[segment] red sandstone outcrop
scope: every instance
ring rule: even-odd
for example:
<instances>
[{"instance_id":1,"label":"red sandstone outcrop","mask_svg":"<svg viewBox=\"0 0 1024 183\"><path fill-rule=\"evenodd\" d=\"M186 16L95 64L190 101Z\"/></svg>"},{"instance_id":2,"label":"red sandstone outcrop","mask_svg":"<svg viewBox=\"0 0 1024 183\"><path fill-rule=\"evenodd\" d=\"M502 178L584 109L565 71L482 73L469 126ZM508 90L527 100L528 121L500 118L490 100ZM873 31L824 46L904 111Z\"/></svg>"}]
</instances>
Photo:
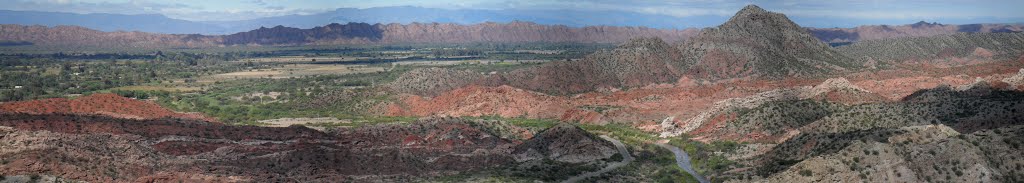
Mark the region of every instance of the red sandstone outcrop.
<instances>
[{"instance_id":1,"label":"red sandstone outcrop","mask_svg":"<svg viewBox=\"0 0 1024 183\"><path fill-rule=\"evenodd\" d=\"M178 113L162 107L154 103L127 98L115 94L107 93L101 93L84 96L73 99L57 98L27 101L0 103L0 113L17 113L40 114L81 114L102 115L121 118L138 119L172 118L195 119L211 121L216 121L211 118L206 117L200 114L184 113Z\"/></svg>"}]
</instances>

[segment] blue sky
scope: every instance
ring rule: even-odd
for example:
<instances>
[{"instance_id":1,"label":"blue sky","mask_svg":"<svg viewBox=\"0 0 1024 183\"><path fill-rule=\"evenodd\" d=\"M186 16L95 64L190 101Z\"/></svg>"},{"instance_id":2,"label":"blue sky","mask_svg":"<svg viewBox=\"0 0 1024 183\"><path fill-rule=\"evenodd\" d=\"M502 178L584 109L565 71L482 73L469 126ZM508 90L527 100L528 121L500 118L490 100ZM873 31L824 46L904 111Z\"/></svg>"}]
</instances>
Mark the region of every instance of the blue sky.
<instances>
[{"instance_id":1,"label":"blue sky","mask_svg":"<svg viewBox=\"0 0 1024 183\"><path fill-rule=\"evenodd\" d=\"M295 14L310 14L331 11L338 8L366 8L390 6L412 6L451 9L505 9L538 10L567 9L605 11L624 11L674 16L682 18L704 16L730 16L746 4L756 4L768 10L785 13L799 23L803 21L824 25L844 25L830 21L849 21L858 24L903 24L912 23L918 20L935 21L942 23L988 23L1021 22L1024 18L1021 8L1024 4L1023 0L946 0L942 1L918 0L883 1L879 0L780 0L776 1L690 0L635 1L609 0L566 1L558 0L443 0L421 1L391 0L342 0L338 1L322 0L181 0L171 1L149 0L0 0L0 9L13 10L48 11L82 13L159 14L178 19L201 21L228 20L241 20L265 17Z\"/></svg>"}]
</instances>

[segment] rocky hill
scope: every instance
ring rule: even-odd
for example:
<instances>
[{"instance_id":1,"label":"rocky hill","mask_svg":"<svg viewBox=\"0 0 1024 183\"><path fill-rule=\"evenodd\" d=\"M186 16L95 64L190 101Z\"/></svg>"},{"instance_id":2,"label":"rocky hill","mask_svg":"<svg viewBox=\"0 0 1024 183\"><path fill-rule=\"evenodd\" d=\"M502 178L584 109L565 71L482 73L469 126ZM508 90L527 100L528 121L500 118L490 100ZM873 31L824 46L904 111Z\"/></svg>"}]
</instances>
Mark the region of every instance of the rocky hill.
<instances>
[{"instance_id":1,"label":"rocky hill","mask_svg":"<svg viewBox=\"0 0 1024 183\"><path fill-rule=\"evenodd\" d=\"M439 176L519 166L514 150L544 147L541 152L557 161L576 162L589 162L610 156L616 152L610 143L571 125L551 128L524 143L504 138L496 133L531 136L532 132L506 126L502 121L481 122L458 118L442 117L422 118L406 124L386 124L319 131L300 126L280 127L236 126L185 119L160 118L156 119L127 119L96 115L0 113L0 171L0 175L44 175L79 181L98 182L252 182L344 180L358 182L395 182L414 178ZM573 169L574 164L547 165L549 162L533 162L528 166L552 166ZM548 172L532 172L544 175Z\"/></svg>"},{"instance_id":2,"label":"rocky hill","mask_svg":"<svg viewBox=\"0 0 1024 183\"><path fill-rule=\"evenodd\" d=\"M838 111L845 105L855 105L888 101L883 97L872 93L852 84L844 78L832 78L814 86L804 86L778 89L759 93L747 97L733 98L717 102L710 108L689 119L681 121L663 121L662 126L664 130L663 136L673 136L683 133L688 133L703 138L736 140L741 141L774 141L785 140L794 134L793 130Z\"/></svg>"},{"instance_id":3,"label":"rocky hill","mask_svg":"<svg viewBox=\"0 0 1024 183\"><path fill-rule=\"evenodd\" d=\"M1019 147L1022 142L1018 134L1021 117L1017 112L1024 111L1024 93L1004 87L998 87L983 79L962 86L952 87L947 86L919 91L898 101L881 101L851 104L828 99L820 100L808 94L827 95L834 91L865 92L846 82L837 79L824 82L817 86L772 91L745 98L733 99L717 103L715 107L685 122L668 123L670 129L684 129L697 140L712 142L722 140L751 142L744 147L758 149L731 157L745 167L710 175L719 179L739 182L820 181L852 180L875 181L964 181L985 180L1014 182L1020 178L1013 165L992 162L1018 162L1013 153L1004 153Z\"/></svg>"},{"instance_id":4,"label":"rocky hill","mask_svg":"<svg viewBox=\"0 0 1024 183\"><path fill-rule=\"evenodd\" d=\"M391 124L330 130L325 132L297 126L283 128L227 125L183 119L132 119L62 114L0 114L0 174L5 175L50 175L73 180L96 182L116 182L153 181L160 182L195 181L206 182L243 181L247 182L342 180L361 182L398 181L413 177L447 175L468 171L476 171L498 167L513 167L517 164L512 154L518 143L490 133L494 128L482 128L479 123L457 118L424 118L408 124ZM530 144L539 144L540 140L570 147L586 147L593 148L551 149L555 158L568 161L577 161L608 157L615 152L608 142L599 140L586 141L594 136L570 125L570 129L559 127L545 131L566 132L567 136L556 134L538 135Z\"/></svg>"},{"instance_id":5,"label":"rocky hill","mask_svg":"<svg viewBox=\"0 0 1024 183\"><path fill-rule=\"evenodd\" d=\"M622 44L611 50L605 50L586 56L583 60L573 61L556 61L532 68L521 69L491 77L489 81L491 85L505 85L553 94L567 94L587 92L603 89L633 88L658 83L672 83L682 76L682 65L679 61L680 55L672 46L657 38L639 38Z\"/></svg>"},{"instance_id":6,"label":"rocky hill","mask_svg":"<svg viewBox=\"0 0 1024 183\"><path fill-rule=\"evenodd\" d=\"M476 81L484 77L482 74L470 71L450 69L451 68L417 68L404 73L394 81L384 86L396 92L425 96L435 96L441 93L465 86Z\"/></svg>"},{"instance_id":7,"label":"rocky hill","mask_svg":"<svg viewBox=\"0 0 1024 183\"><path fill-rule=\"evenodd\" d=\"M278 26L271 28L262 27L259 29L222 36L223 42L220 44L229 45L249 44L256 45L300 44L313 43L329 43L348 44L377 42L381 40L383 36L380 27L364 23L357 23L341 24L333 23L324 26L320 26L309 29L303 29Z\"/></svg>"},{"instance_id":8,"label":"rocky hill","mask_svg":"<svg viewBox=\"0 0 1024 183\"><path fill-rule=\"evenodd\" d=\"M515 147L513 153L517 161L528 161L548 159L561 162L572 163L580 163L591 162L601 159L608 158L617 153L614 145L610 142L602 139L576 126L566 123L561 123L557 125L540 132L533 137L522 144Z\"/></svg>"},{"instance_id":9,"label":"rocky hill","mask_svg":"<svg viewBox=\"0 0 1024 183\"><path fill-rule=\"evenodd\" d=\"M1018 24L974 24L954 25L935 23L930 23L922 21L913 24L901 25L866 25L853 28L808 28L811 34L823 41L832 43L853 42L884 39L907 37L923 37L943 35L948 35L960 33L1003 33L1020 32L1024 31L1024 25Z\"/></svg>"},{"instance_id":10,"label":"rocky hill","mask_svg":"<svg viewBox=\"0 0 1024 183\"><path fill-rule=\"evenodd\" d=\"M789 20L784 14L769 12L754 5L748 5L738 12L728 21L718 27L705 29L698 35L679 47L684 57L683 61L691 66L688 73L696 78L720 79L744 77L767 78L781 78L789 76L819 76L856 69L861 65L842 55L828 45L815 38L803 28Z\"/></svg>"},{"instance_id":11,"label":"rocky hill","mask_svg":"<svg viewBox=\"0 0 1024 183\"><path fill-rule=\"evenodd\" d=\"M957 34L924 37L914 37L883 39L858 42L847 46L836 47L840 53L862 61L871 60L883 62L898 62L908 60L925 60L970 57L981 59L1012 60L1024 55L1024 33L976 33L972 34L961 33Z\"/></svg>"},{"instance_id":12,"label":"rocky hill","mask_svg":"<svg viewBox=\"0 0 1024 183\"><path fill-rule=\"evenodd\" d=\"M736 182L805 182L860 181L872 182L883 181L906 182L930 182L939 181L962 182L1016 182L1024 179L1017 169L1024 161L1018 157L1022 155L1020 149L1023 142L1021 134L1022 126L1017 125L970 133L961 133L942 125L923 125L888 129L879 129L863 131L848 135L816 135L817 138L788 142L775 148L788 150L768 153L779 158L804 157L796 154L813 153L821 156L812 156L782 169L761 169L765 179L743 180L736 180ZM792 160L779 159L775 162Z\"/></svg>"}]
</instances>

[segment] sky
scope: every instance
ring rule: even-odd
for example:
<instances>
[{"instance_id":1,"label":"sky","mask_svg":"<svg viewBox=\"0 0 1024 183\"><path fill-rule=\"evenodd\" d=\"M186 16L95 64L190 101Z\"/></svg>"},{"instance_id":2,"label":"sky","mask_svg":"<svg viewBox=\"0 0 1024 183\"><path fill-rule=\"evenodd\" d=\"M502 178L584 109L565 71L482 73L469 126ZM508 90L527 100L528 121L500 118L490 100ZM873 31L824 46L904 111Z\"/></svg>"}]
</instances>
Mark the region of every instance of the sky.
<instances>
[{"instance_id":1,"label":"sky","mask_svg":"<svg viewBox=\"0 0 1024 183\"><path fill-rule=\"evenodd\" d=\"M399 0L165 0L0 0L0 9L7 10L38 11L83 13L144 14L161 14L172 18L196 21L213 21L242 20L294 14L304 15L330 11L340 8L365 8L395 6L411 6L450 9L478 9L501 10L507 9L530 10L556 10L563 9L609 11L622 11L666 15L683 18L701 16L730 16L747 4L756 4L767 10L784 13L796 20L813 21L850 20L870 24L874 22L881 24L922 20L932 22L968 22L972 20L985 21L1011 21L1009 22L971 22L976 23L1018 23L1024 20L1024 12L1019 8L1024 7L1024 0L897 0L778 0L774 1L700 0L578 0L574 1L554 0L441 0L421 1Z\"/></svg>"}]
</instances>

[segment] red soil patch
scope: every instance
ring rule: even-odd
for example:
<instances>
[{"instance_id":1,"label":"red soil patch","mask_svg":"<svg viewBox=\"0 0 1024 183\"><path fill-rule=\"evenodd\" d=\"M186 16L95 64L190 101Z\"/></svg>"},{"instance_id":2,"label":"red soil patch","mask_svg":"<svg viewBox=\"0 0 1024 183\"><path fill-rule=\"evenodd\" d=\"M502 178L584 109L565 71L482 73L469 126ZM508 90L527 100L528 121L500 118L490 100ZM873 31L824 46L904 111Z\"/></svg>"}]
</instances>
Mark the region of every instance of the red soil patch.
<instances>
[{"instance_id":1,"label":"red soil patch","mask_svg":"<svg viewBox=\"0 0 1024 183\"><path fill-rule=\"evenodd\" d=\"M127 98L114 94L104 93L102 94L94 94L73 99L57 98L4 103L0 104L0 111L14 113L43 114L83 114L102 115L120 118L133 119L179 118L186 119L195 119L209 121L216 121L211 118L206 117L200 114L192 114L175 112L162 107L154 103Z\"/></svg>"},{"instance_id":2,"label":"red soil patch","mask_svg":"<svg viewBox=\"0 0 1024 183\"><path fill-rule=\"evenodd\" d=\"M716 115L706 123L701 125L702 126L689 133L693 134L712 133L716 131L725 125L724 122L731 121L737 118L737 114L731 112L726 114Z\"/></svg>"},{"instance_id":3,"label":"red soil patch","mask_svg":"<svg viewBox=\"0 0 1024 183\"><path fill-rule=\"evenodd\" d=\"M592 124L600 123L602 121L603 115L599 113L593 111L578 109L572 109L566 111L559 119L562 121L573 121L581 123Z\"/></svg>"},{"instance_id":4,"label":"red soil patch","mask_svg":"<svg viewBox=\"0 0 1024 183\"><path fill-rule=\"evenodd\" d=\"M490 87L470 86L447 92L433 98L428 98L412 95L403 96L401 102L387 107L387 115L412 116L446 115L457 116L478 116L491 114L506 117L516 117L523 116L533 118L555 118L563 113L564 109L568 108L564 98L559 98L508 86Z\"/></svg>"}]
</instances>

